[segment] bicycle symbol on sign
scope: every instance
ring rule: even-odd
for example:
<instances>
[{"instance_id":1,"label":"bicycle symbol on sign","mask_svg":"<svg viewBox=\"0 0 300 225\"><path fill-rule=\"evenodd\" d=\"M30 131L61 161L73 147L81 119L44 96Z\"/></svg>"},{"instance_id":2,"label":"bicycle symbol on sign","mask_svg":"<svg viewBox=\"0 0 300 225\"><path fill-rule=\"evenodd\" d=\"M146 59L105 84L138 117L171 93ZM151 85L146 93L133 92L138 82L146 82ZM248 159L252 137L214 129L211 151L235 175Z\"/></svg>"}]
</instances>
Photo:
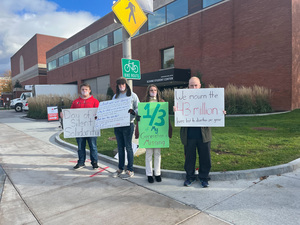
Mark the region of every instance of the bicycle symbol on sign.
<instances>
[{"instance_id":1,"label":"bicycle symbol on sign","mask_svg":"<svg viewBox=\"0 0 300 225\"><path fill-rule=\"evenodd\" d=\"M138 66L133 63L135 62L128 62L128 64L125 64L124 69L126 72L133 71L131 72L138 73Z\"/></svg>"}]
</instances>

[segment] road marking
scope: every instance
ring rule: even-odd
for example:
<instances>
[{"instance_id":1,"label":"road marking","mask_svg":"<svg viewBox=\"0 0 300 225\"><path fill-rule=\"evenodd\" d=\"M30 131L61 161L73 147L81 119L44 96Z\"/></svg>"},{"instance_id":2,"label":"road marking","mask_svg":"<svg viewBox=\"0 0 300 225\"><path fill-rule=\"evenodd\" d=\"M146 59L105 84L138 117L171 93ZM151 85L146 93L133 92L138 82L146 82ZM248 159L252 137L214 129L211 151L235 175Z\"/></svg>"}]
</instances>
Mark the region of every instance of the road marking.
<instances>
[{"instance_id":1,"label":"road marking","mask_svg":"<svg viewBox=\"0 0 300 225\"><path fill-rule=\"evenodd\" d=\"M102 169L100 167L100 170L89 177L93 177L99 174L102 175L100 173L104 171L110 167L106 167Z\"/></svg>"}]
</instances>

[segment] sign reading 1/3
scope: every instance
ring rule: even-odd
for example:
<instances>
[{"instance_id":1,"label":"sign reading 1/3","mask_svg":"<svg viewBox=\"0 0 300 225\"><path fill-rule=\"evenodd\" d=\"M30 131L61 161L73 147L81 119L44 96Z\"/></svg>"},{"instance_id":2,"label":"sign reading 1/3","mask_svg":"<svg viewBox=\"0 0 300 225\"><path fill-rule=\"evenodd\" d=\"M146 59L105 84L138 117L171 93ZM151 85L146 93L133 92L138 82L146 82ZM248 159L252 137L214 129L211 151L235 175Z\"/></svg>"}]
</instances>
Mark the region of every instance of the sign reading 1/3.
<instances>
[{"instance_id":1,"label":"sign reading 1/3","mask_svg":"<svg viewBox=\"0 0 300 225\"><path fill-rule=\"evenodd\" d=\"M169 125L168 106L168 102L152 102L150 103L139 103L138 108L139 115L141 116L139 123L138 122L139 128L139 148L169 148L169 140L168 133Z\"/></svg>"},{"instance_id":2,"label":"sign reading 1/3","mask_svg":"<svg viewBox=\"0 0 300 225\"><path fill-rule=\"evenodd\" d=\"M140 66L140 62L139 60L135 60L122 58L122 71L123 77L124 77L128 79L135 79L137 80L141 79Z\"/></svg>"}]
</instances>

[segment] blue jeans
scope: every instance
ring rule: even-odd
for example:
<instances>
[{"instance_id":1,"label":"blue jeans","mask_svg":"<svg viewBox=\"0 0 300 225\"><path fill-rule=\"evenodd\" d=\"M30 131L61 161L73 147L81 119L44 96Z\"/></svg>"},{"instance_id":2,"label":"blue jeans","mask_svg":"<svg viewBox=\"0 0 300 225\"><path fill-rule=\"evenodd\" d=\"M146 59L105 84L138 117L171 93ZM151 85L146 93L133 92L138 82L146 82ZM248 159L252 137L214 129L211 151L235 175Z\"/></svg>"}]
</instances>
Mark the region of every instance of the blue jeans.
<instances>
[{"instance_id":1,"label":"blue jeans","mask_svg":"<svg viewBox=\"0 0 300 225\"><path fill-rule=\"evenodd\" d=\"M90 148L90 155L91 163L97 163L98 161L97 143L97 137L83 137L79 138L76 138L76 139L78 146L78 164L82 165L85 163L86 157L86 142L87 140Z\"/></svg>"},{"instance_id":2,"label":"blue jeans","mask_svg":"<svg viewBox=\"0 0 300 225\"><path fill-rule=\"evenodd\" d=\"M132 139L134 128L134 127L133 123L130 123L130 126L114 128L114 132L117 140L118 150L119 166L118 166L120 170L124 170L125 158L125 149L126 147L128 165L127 166L127 170L132 171L133 171L133 154L132 143Z\"/></svg>"}]
</instances>

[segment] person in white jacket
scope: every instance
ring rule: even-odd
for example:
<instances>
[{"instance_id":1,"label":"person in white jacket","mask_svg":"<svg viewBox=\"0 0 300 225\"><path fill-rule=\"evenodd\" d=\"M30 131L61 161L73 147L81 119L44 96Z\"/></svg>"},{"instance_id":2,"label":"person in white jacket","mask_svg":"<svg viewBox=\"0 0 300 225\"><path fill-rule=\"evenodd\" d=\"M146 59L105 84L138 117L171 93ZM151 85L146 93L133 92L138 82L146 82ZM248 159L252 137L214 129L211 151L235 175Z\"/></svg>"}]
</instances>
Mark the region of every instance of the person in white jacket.
<instances>
[{"instance_id":1,"label":"person in white jacket","mask_svg":"<svg viewBox=\"0 0 300 225\"><path fill-rule=\"evenodd\" d=\"M153 183L154 181L153 174L152 163L153 153L154 155L154 173L155 179L158 183L162 181L161 176L161 149L159 148L148 148L146 149L145 160L146 174L149 183ZM158 89L156 85L152 84L148 86L145 98L144 97L144 102L164 102L164 101L161 97L160 91ZM139 131L138 122L136 127L135 134L135 139L139 138ZM169 124L169 136L171 139L172 133L172 127L170 123Z\"/></svg>"}]
</instances>

